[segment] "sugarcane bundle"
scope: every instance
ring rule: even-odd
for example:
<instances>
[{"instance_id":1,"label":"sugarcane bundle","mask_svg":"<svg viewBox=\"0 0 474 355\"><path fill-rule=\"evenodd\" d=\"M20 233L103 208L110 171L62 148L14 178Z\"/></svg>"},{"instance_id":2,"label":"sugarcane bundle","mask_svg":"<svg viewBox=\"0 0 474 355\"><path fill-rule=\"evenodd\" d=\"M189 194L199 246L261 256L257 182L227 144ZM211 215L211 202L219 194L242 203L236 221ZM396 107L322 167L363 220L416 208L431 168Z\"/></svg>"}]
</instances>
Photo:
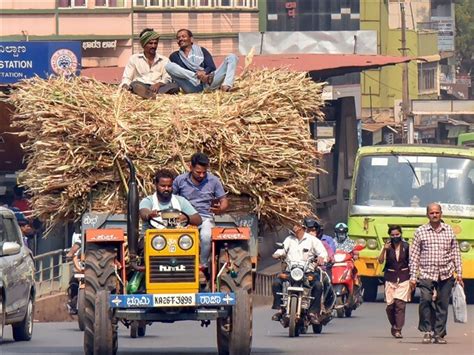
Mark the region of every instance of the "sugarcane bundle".
<instances>
[{"instance_id":1,"label":"sugarcane bundle","mask_svg":"<svg viewBox=\"0 0 474 355\"><path fill-rule=\"evenodd\" d=\"M272 223L294 221L311 212L311 199L307 182L320 171L315 162L318 156L314 140L310 139L309 122L322 116L322 85L314 82L304 74L281 69L248 70L236 82L234 91L230 93L216 92L184 95L159 95L156 100L145 100L112 86L81 77L70 78L30 79L22 82L11 96L9 101L15 106L14 125L20 127L25 137L26 168L20 176L21 183L29 190L35 215L46 222L55 223L62 219L78 219L85 210L116 212L124 209L127 172L123 156L129 156L136 166L140 195L144 196L153 192L152 175L158 168L168 167L178 173L186 171L192 154L201 150L210 156L211 171L221 178L229 194L248 197L250 210Z\"/></svg>"}]
</instances>

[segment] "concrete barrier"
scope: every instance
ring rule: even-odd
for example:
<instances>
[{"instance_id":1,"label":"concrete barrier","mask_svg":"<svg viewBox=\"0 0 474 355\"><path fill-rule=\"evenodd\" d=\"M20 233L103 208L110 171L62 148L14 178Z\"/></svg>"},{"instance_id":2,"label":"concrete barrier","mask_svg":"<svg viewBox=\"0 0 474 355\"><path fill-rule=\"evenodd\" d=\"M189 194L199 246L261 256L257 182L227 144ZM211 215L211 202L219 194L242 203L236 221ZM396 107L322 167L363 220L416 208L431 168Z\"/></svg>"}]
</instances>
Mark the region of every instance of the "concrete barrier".
<instances>
[{"instance_id":1,"label":"concrete barrier","mask_svg":"<svg viewBox=\"0 0 474 355\"><path fill-rule=\"evenodd\" d=\"M76 317L69 314L66 306L68 299L67 294L63 293L59 293L51 295L45 296L36 299L35 305L34 320L36 322L64 322L77 321Z\"/></svg>"}]
</instances>

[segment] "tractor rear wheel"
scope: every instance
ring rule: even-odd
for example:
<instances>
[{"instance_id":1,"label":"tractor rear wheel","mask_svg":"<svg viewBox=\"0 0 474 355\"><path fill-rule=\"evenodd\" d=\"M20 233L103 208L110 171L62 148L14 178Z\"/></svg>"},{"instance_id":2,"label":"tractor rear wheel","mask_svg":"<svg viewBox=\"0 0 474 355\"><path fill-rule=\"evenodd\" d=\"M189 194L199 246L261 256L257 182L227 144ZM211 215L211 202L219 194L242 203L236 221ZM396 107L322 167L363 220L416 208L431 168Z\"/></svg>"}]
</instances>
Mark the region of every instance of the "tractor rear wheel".
<instances>
[{"instance_id":1,"label":"tractor rear wheel","mask_svg":"<svg viewBox=\"0 0 474 355\"><path fill-rule=\"evenodd\" d=\"M233 265L233 273L224 273L221 275L219 292L235 292L236 303L232 308L230 316L224 319L217 319L217 345L219 355L243 355L250 354L252 338L252 265L247 241L228 242L228 251L230 260ZM219 271L227 261L227 254L223 247L219 254L219 260L218 265Z\"/></svg>"},{"instance_id":2,"label":"tractor rear wheel","mask_svg":"<svg viewBox=\"0 0 474 355\"><path fill-rule=\"evenodd\" d=\"M115 261L117 254L117 248L113 246L103 246L95 244L91 244L87 246L85 261L85 276L84 278L85 286L84 290L85 294L84 323L85 327L84 334L84 352L86 355L105 354L116 354L118 345L117 340L117 327L116 320L113 320L111 329L112 333L112 340L110 343L110 348L107 352L99 353L95 351L97 339L96 328L96 314L107 314L104 308L96 310L96 301L100 302L101 308L104 303L104 293L101 293L99 299L97 297L101 291L109 291L106 293L115 293L117 286L117 278L115 268ZM109 308L108 299L104 307Z\"/></svg>"}]
</instances>

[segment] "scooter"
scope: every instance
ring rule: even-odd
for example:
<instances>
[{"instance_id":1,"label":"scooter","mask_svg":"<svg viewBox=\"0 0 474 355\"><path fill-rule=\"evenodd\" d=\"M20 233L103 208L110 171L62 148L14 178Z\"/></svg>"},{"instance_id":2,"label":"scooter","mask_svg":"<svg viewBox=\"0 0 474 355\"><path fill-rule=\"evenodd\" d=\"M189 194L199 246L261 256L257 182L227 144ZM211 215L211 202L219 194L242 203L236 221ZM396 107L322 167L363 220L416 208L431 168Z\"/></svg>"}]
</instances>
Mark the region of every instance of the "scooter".
<instances>
[{"instance_id":1,"label":"scooter","mask_svg":"<svg viewBox=\"0 0 474 355\"><path fill-rule=\"evenodd\" d=\"M361 281L357 286L355 283L356 271L354 263L354 251L361 251L364 247L358 244L351 253L340 250L336 250L334 257L334 263L332 267L332 282L333 288L336 294L336 301L335 310L338 318L347 317L351 317L352 311L358 308L363 303L363 291Z\"/></svg>"}]
</instances>

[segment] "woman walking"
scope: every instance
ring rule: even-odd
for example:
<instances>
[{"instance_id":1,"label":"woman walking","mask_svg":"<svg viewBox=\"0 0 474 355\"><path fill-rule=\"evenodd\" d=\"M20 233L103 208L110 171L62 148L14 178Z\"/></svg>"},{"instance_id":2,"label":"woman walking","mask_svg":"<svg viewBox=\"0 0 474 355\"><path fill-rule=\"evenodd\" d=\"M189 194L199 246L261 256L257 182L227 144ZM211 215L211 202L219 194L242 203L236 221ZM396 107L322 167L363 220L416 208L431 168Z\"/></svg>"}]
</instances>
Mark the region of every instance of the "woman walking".
<instances>
[{"instance_id":1,"label":"woman walking","mask_svg":"<svg viewBox=\"0 0 474 355\"><path fill-rule=\"evenodd\" d=\"M384 271L385 285L385 296L387 304L386 312L391 326L391 334L396 338L401 338L403 337L401 332L405 321L405 314L406 302L410 301L411 293L409 282L410 277L409 266L409 246L407 242L402 239L402 230L400 226L389 226L388 233L391 239L386 242L378 259L379 263L385 263Z\"/></svg>"}]
</instances>

